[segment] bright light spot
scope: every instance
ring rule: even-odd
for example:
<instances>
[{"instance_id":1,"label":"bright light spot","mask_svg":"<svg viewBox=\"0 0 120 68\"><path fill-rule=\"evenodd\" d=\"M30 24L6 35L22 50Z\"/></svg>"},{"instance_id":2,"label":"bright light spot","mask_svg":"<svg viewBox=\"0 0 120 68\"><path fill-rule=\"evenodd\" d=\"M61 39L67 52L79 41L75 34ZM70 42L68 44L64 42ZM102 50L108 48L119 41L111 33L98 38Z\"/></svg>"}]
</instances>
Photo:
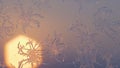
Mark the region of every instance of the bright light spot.
<instances>
[{"instance_id":1,"label":"bright light spot","mask_svg":"<svg viewBox=\"0 0 120 68\"><path fill-rule=\"evenodd\" d=\"M19 42L23 44L21 45L26 45L26 41L27 43L29 39L30 41L31 39L25 36L20 35L20 36L17 37L9 41L5 46L5 61L6 65L10 68L14 68L11 66L15 66L13 67L18 68L19 63L18 65L19 61L20 61L27 58L25 57L27 56L25 56L18 54L18 50L19 52L18 48L18 44ZM32 68L30 64L25 64L23 68ZM35 40L33 44L37 43L35 42ZM42 64L42 59L41 62ZM33 40L33 39L32 38L32 40Z\"/></svg>"}]
</instances>

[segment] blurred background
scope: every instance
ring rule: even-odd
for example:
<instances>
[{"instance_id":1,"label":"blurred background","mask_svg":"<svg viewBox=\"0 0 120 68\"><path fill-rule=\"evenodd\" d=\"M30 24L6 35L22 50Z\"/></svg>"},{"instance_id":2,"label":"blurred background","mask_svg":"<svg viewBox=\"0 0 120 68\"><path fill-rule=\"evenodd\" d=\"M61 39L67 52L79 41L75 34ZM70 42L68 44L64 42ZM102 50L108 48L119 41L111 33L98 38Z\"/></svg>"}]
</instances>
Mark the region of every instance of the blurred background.
<instances>
[{"instance_id":1,"label":"blurred background","mask_svg":"<svg viewBox=\"0 0 120 68\"><path fill-rule=\"evenodd\" d=\"M5 61L6 60L5 51L5 47L8 42L20 35L22 35L34 40L35 41L41 45L42 49L40 52L34 52L36 49L30 50L36 54L40 53L40 55L35 55L38 57L32 56L31 55L33 54L28 51L24 52L29 54L25 55L24 55L17 52L15 53L23 56L27 56L27 60L23 63L23 68L24 68L24 65L31 63L39 63L38 61L31 58L32 57L39 58L39 56L41 57L42 61L41 63L36 66L39 68L120 68L120 15L120 8L119 6L120 0L0 0L0 56L1 68L7 67L9 68ZM22 46L18 47L17 48L18 44L15 44L18 51L22 51L22 50L19 49L22 48ZM22 64L21 67L13 67L16 66L12 63L9 63L14 66L12 67L15 68L22 68ZM23 41L19 39L17 43ZM31 46L31 44L28 39L28 41L30 45L28 46ZM13 52L15 48L16 47L13 47ZM23 46L23 51L24 51L25 48ZM19 64L20 60L19 62L15 64ZM11 59L14 60L14 58ZM11 46L12 48L12 43ZM21 61L23 60L22 58Z\"/></svg>"}]
</instances>

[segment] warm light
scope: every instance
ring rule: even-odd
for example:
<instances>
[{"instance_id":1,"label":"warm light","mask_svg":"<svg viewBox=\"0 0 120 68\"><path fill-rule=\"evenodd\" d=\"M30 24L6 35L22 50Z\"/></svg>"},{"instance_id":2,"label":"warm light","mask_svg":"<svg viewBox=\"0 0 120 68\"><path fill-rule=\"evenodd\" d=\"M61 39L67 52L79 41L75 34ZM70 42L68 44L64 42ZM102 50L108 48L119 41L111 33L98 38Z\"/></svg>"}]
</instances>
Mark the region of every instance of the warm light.
<instances>
[{"instance_id":1,"label":"warm light","mask_svg":"<svg viewBox=\"0 0 120 68\"><path fill-rule=\"evenodd\" d=\"M18 68L19 64L19 62L23 60L23 59L27 59L27 57L22 55L18 54L19 48L18 50L18 45L19 41L22 45L26 45L26 41L27 43L29 39L30 41L31 39L25 36L20 35L20 36L17 37L9 41L5 46L5 62L6 64L9 68L13 68L13 66L16 68ZM23 67L24 68L32 68L31 64L30 63L26 63ZM34 40L34 43L32 44L37 44ZM41 62L39 63L42 63L42 56L41 58ZM28 49L30 48L28 47L27 47ZM36 65L35 63L34 65ZM32 41L33 41L33 40L32 39ZM27 61L26 60L26 62L27 62ZM25 63L25 62L24 61L24 63Z\"/></svg>"}]
</instances>

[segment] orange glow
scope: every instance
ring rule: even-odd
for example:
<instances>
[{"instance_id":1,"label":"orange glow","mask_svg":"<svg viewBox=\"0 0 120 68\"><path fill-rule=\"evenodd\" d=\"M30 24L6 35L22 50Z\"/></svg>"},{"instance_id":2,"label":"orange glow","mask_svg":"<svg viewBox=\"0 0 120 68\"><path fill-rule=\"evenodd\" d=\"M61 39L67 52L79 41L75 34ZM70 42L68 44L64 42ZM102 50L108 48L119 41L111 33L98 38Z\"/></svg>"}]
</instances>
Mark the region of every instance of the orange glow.
<instances>
[{"instance_id":1,"label":"orange glow","mask_svg":"<svg viewBox=\"0 0 120 68\"><path fill-rule=\"evenodd\" d=\"M16 68L18 68L19 64L20 61L24 59L27 59L27 57L22 55L18 54L19 49L18 48L18 44L19 42L23 44L21 45L26 45L26 42L28 42L28 40L32 40L33 42L33 44L37 44L38 43L33 40L25 36L20 35L20 36L17 37L9 41L5 46L5 61L6 65L10 68L13 68L13 66ZM31 64L29 63L28 63L24 65L23 68L32 68ZM41 58L41 62L39 63L42 63L42 56ZM35 67L36 63L35 65L35 62L33 66ZM28 47L27 47L28 49L30 48Z\"/></svg>"}]
</instances>

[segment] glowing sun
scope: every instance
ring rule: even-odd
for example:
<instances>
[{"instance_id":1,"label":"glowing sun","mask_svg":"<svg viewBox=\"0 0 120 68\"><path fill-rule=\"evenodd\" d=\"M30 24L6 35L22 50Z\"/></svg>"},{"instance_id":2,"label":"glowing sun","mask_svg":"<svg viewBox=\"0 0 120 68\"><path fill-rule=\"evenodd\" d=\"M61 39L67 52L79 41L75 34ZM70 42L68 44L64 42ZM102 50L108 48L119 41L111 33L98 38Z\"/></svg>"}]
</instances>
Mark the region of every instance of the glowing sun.
<instances>
[{"instance_id":1,"label":"glowing sun","mask_svg":"<svg viewBox=\"0 0 120 68\"><path fill-rule=\"evenodd\" d=\"M42 50L41 46L38 46L41 44L39 44L35 41L34 40L22 35L18 36L15 38L9 41L5 46L5 61L6 65L10 68L34 68L32 67L36 68L36 67L39 61L39 64L42 63L42 57L41 48ZM32 41L33 42L30 41L31 39Z\"/></svg>"}]
</instances>

